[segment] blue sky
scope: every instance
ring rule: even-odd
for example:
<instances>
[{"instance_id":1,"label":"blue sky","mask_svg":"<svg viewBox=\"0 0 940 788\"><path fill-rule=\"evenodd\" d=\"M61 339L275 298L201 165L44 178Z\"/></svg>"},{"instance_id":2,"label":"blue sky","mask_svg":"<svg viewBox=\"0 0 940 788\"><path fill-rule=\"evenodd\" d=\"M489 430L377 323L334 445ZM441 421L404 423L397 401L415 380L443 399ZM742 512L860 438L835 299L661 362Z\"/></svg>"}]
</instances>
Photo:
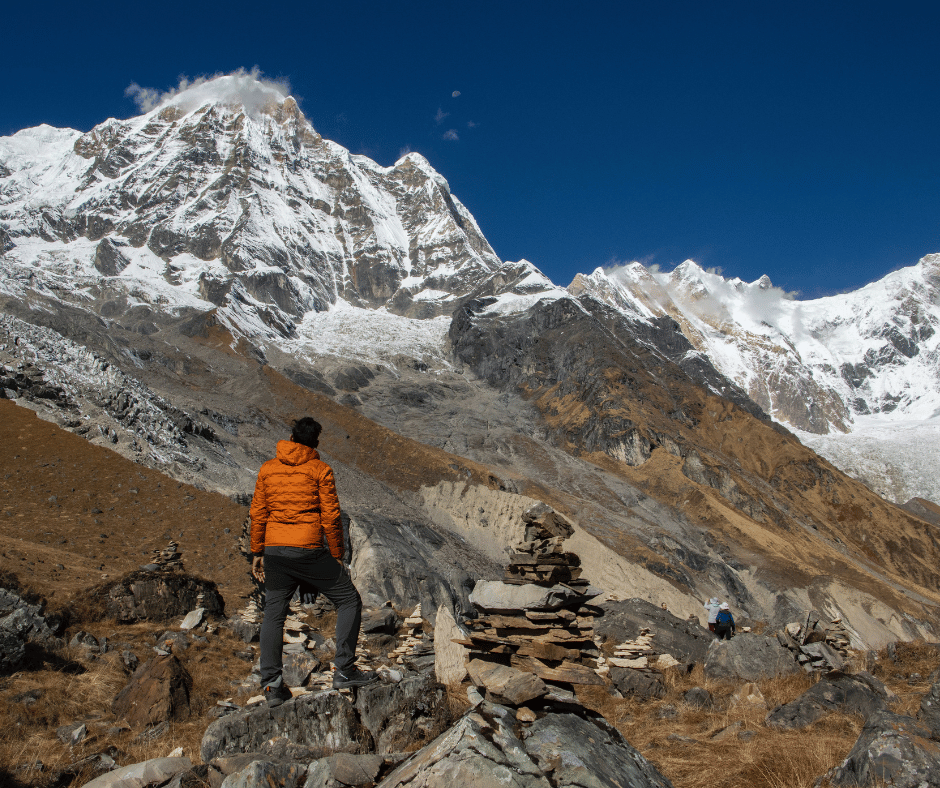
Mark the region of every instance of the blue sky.
<instances>
[{"instance_id":1,"label":"blue sky","mask_svg":"<svg viewBox=\"0 0 940 788\"><path fill-rule=\"evenodd\" d=\"M560 285L596 267L637 260L669 269L686 258L751 282L766 273L779 287L813 297L857 288L940 248L940 4L923 2L705 3L701 2L539 3L288 3L188 2L79 4L54 2L6 7L0 91L0 136L41 123L87 130L109 117L129 117L139 111L125 89L132 83L163 91L191 78L256 66L271 79L286 79L308 118L321 134L388 166L409 149L424 154L474 215L497 253L506 260L529 259Z\"/></svg>"}]
</instances>

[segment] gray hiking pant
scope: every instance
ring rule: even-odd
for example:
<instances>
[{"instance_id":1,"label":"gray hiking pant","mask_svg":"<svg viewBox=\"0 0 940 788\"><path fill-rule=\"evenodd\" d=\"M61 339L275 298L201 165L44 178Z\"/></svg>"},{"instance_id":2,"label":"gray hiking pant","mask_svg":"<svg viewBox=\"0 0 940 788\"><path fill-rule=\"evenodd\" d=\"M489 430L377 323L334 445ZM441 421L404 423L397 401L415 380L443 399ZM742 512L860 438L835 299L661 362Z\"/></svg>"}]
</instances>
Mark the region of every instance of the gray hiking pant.
<instances>
[{"instance_id":1,"label":"gray hiking pant","mask_svg":"<svg viewBox=\"0 0 940 788\"><path fill-rule=\"evenodd\" d=\"M335 667L344 672L353 668L355 661L355 650L360 630L362 605L360 596L345 567L332 556L326 548L312 550L292 547L267 548L264 557L265 589L265 609L260 635L260 667L262 688L281 679L283 663L283 629L291 598L300 586L313 586L337 607Z\"/></svg>"}]
</instances>

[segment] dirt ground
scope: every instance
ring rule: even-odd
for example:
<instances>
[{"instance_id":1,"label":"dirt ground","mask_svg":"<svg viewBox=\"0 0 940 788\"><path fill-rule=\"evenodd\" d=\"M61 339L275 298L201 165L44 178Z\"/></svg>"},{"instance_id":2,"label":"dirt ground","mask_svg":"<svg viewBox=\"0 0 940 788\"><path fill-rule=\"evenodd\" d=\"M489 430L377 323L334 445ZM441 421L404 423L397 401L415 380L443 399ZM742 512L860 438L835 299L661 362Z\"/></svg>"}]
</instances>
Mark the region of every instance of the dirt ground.
<instances>
[{"instance_id":1,"label":"dirt ground","mask_svg":"<svg viewBox=\"0 0 940 788\"><path fill-rule=\"evenodd\" d=\"M45 596L53 606L64 606L83 590L151 562L153 551L165 548L171 539L178 543L186 571L216 582L225 600L227 613L241 607L250 589L247 563L238 551L237 542L247 509L220 495L202 491L123 458L39 418L33 411L0 399L0 571L14 572L27 587Z\"/></svg>"}]
</instances>

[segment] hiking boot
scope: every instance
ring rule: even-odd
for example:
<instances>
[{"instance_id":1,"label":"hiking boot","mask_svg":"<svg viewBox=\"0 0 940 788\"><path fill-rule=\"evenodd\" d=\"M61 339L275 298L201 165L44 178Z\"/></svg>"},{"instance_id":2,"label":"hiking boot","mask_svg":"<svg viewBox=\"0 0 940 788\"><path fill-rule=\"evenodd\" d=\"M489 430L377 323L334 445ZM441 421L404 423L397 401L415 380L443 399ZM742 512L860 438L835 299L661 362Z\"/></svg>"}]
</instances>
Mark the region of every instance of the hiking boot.
<instances>
[{"instance_id":1,"label":"hiking boot","mask_svg":"<svg viewBox=\"0 0 940 788\"><path fill-rule=\"evenodd\" d=\"M356 668L345 671L341 671L337 669L334 673L333 678L332 685L334 689L340 689L357 687L366 685L376 681L380 678L377 673L373 671L362 671Z\"/></svg>"},{"instance_id":2,"label":"hiking boot","mask_svg":"<svg viewBox=\"0 0 940 788\"><path fill-rule=\"evenodd\" d=\"M290 700L293 696L289 689L283 683L276 686L270 685L264 687L263 692L264 697L269 707L275 707L283 704L286 700Z\"/></svg>"}]
</instances>

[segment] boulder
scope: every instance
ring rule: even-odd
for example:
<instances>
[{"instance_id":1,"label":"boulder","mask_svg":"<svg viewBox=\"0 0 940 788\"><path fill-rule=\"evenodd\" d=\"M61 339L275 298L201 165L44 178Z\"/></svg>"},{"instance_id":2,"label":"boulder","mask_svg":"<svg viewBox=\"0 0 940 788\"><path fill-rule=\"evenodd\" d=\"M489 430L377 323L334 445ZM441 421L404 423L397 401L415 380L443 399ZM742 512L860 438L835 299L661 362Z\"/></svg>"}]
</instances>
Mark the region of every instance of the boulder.
<instances>
[{"instance_id":1,"label":"boulder","mask_svg":"<svg viewBox=\"0 0 940 788\"><path fill-rule=\"evenodd\" d=\"M14 591L0 588L0 675L9 674L19 670L25 662L27 651L27 643L46 644L53 642L58 630L42 614L42 605L30 605Z\"/></svg>"},{"instance_id":2,"label":"boulder","mask_svg":"<svg viewBox=\"0 0 940 788\"><path fill-rule=\"evenodd\" d=\"M172 655L154 657L135 671L129 682L114 699L112 706L113 713L119 719L123 719L133 728L142 728L153 724L171 720L183 720L188 718L190 713L189 696L192 685L192 678L176 657Z\"/></svg>"},{"instance_id":3,"label":"boulder","mask_svg":"<svg viewBox=\"0 0 940 788\"><path fill-rule=\"evenodd\" d=\"M205 614L205 610L202 606L187 613L180 625L180 630L189 630L193 629L201 624Z\"/></svg>"},{"instance_id":4,"label":"boulder","mask_svg":"<svg viewBox=\"0 0 940 788\"><path fill-rule=\"evenodd\" d=\"M250 752L278 754L286 742L307 749L321 757L337 752L349 752L358 753L373 748L372 737L367 728L361 723L350 701L338 691L304 694L272 709L262 705L227 715L211 723L204 734L201 745L201 759L207 763L219 756Z\"/></svg>"},{"instance_id":5,"label":"boulder","mask_svg":"<svg viewBox=\"0 0 940 788\"><path fill-rule=\"evenodd\" d=\"M714 704L713 698L710 692L704 688L700 687L693 687L684 694L683 701L689 706L695 708L706 709L711 708Z\"/></svg>"},{"instance_id":6,"label":"boulder","mask_svg":"<svg viewBox=\"0 0 940 788\"><path fill-rule=\"evenodd\" d=\"M797 673L801 670L789 651L778 643L777 639L743 632L730 640L714 640L708 650L704 664L706 678L719 679L753 681Z\"/></svg>"},{"instance_id":7,"label":"boulder","mask_svg":"<svg viewBox=\"0 0 940 788\"><path fill-rule=\"evenodd\" d=\"M113 770L96 778L85 784L82 788L143 788L154 785L162 785L177 775L184 773L192 768L192 762L186 757L168 757L164 758L153 759Z\"/></svg>"},{"instance_id":8,"label":"boulder","mask_svg":"<svg viewBox=\"0 0 940 788\"><path fill-rule=\"evenodd\" d=\"M502 664L475 659L468 664L468 671L475 686L485 688L487 699L500 703L507 703L517 707L546 694L548 690L544 682L533 674Z\"/></svg>"},{"instance_id":9,"label":"boulder","mask_svg":"<svg viewBox=\"0 0 940 788\"><path fill-rule=\"evenodd\" d=\"M301 788L307 772L307 764L267 760L254 760L241 770L230 774L224 780L219 788Z\"/></svg>"},{"instance_id":10,"label":"boulder","mask_svg":"<svg viewBox=\"0 0 940 788\"><path fill-rule=\"evenodd\" d=\"M165 621L185 615L196 608L199 599L206 615L222 616L224 612L224 602L214 583L184 573L166 570L151 572L139 570L128 574L116 582L102 585L91 590L90 595L92 602L103 615L114 618L123 623L130 623L143 620Z\"/></svg>"},{"instance_id":11,"label":"boulder","mask_svg":"<svg viewBox=\"0 0 940 788\"><path fill-rule=\"evenodd\" d=\"M644 699L662 698L666 695L666 689L659 676L628 668L611 667L608 675L616 688L624 697L632 695Z\"/></svg>"},{"instance_id":12,"label":"boulder","mask_svg":"<svg viewBox=\"0 0 940 788\"><path fill-rule=\"evenodd\" d=\"M339 788L346 786L373 785L384 763L382 756L365 754L359 755L342 753L314 761L310 766L304 788Z\"/></svg>"},{"instance_id":13,"label":"boulder","mask_svg":"<svg viewBox=\"0 0 940 788\"><path fill-rule=\"evenodd\" d=\"M457 724L396 769L378 784L377 788L428 788L444 785L502 788L572 788L576 786L650 788L671 788L671 783L623 739L617 731L598 718L587 719L574 714L551 713L517 731L518 720L508 708L484 702L464 715Z\"/></svg>"},{"instance_id":14,"label":"boulder","mask_svg":"<svg viewBox=\"0 0 940 788\"><path fill-rule=\"evenodd\" d=\"M690 662L703 663L710 644L714 641L714 635L694 621L678 618L660 607L640 598L621 601L605 601L598 606L604 611L594 622L596 633L606 640L612 640L616 643L635 640L644 628L650 630L657 651L671 655L680 662Z\"/></svg>"},{"instance_id":15,"label":"boulder","mask_svg":"<svg viewBox=\"0 0 940 788\"><path fill-rule=\"evenodd\" d=\"M411 744L433 740L445 730L452 720L447 694L444 687L436 683L432 674L407 677L396 683L389 684L378 682L362 687L357 691L355 705L360 721L368 730L374 741L374 751L381 754L404 751Z\"/></svg>"},{"instance_id":16,"label":"boulder","mask_svg":"<svg viewBox=\"0 0 940 788\"><path fill-rule=\"evenodd\" d=\"M833 671L793 701L776 707L766 717L765 724L778 729L795 730L807 727L820 718L835 711L852 714L860 714L866 718L876 711L885 709L893 694L877 678L865 672L851 675Z\"/></svg>"},{"instance_id":17,"label":"boulder","mask_svg":"<svg viewBox=\"0 0 940 788\"><path fill-rule=\"evenodd\" d=\"M738 707L747 707L758 708L766 712L767 706L766 699L756 683L752 682L747 682L736 690L731 697L730 704L731 708Z\"/></svg>"},{"instance_id":18,"label":"boulder","mask_svg":"<svg viewBox=\"0 0 940 788\"><path fill-rule=\"evenodd\" d=\"M382 634L395 635L402 623L402 619L392 607L383 607L378 609L364 610L362 615L361 632L364 635Z\"/></svg>"},{"instance_id":19,"label":"boulder","mask_svg":"<svg viewBox=\"0 0 940 788\"><path fill-rule=\"evenodd\" d=\"M931 731L912 718L881 709L874 712L868 719L858 739L846 759L838 766L827 772L820 782L832 788L857 788L864 786L890 785L894 788L938 788L940 784L940 742Z\"/></svg>"},{"instance_id":20,"label":"boulder","mask_svg":"<svg viewBox=\"0 0 940 788\"><path fill-rule=\"evenodd\" d=\"M319 670L321 665L320 660L308 652L299 653L291 652L284 652L283 657L282 676L284 684L290 687L299 687L304 686L312 673Z\"/></svg>"}]
</instances>

